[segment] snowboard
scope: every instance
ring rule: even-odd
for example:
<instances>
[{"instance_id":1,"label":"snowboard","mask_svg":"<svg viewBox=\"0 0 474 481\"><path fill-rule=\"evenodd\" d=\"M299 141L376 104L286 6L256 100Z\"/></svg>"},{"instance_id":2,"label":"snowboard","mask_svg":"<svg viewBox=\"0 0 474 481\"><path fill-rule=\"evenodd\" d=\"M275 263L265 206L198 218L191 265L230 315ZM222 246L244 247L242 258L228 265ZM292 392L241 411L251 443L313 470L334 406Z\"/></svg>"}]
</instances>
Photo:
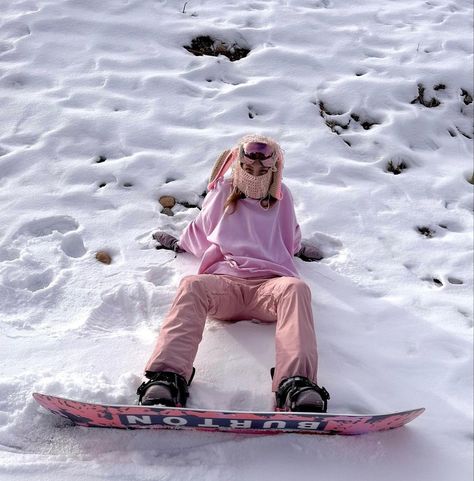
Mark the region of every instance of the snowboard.
<instances>
[{"instance_id":1,"label":"snowboard","mask_svg":"<svg viewBox=\"0 0 474 481\"><path fill-rule=\"evenodd\" d=\"M33 397L42 406L53 413L67 418L79 426L130 429L188 429L204 431L216 431L249 434L268 434L291 433L355 435L398 428L413 420L424 412L424 408L379 415L353 415L297 412L263 412L184 408L132 405L113 405L84 402L34 392Z\"/></svg>"}]
</instances>

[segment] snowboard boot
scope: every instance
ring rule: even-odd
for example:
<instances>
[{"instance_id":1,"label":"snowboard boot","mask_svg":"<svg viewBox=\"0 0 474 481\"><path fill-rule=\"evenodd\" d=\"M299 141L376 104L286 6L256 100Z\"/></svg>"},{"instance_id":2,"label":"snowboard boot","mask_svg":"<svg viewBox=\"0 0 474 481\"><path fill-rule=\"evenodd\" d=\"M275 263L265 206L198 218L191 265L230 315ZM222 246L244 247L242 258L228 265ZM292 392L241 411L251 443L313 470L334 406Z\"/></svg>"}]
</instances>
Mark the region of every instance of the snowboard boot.
<instances>
[{"instance_id":1,"label":"snowboard boot","mask_svg":"<svg viewBox=\"0 0 474 481\"><path fill-rule=\"evenodd\" d=\"M167 371L153 372L147 371L145 375L149 380L142 383L136 391L139 396L138 405L161 405L171 407L185 407L189 396L188 387L191 383L195 370L194 369L191 378L187 383L184 377L176 373Z\"/></svg>"},{"instance_id":2,"label":"snowboard boot","mask_svg":"<svg viewBox=\"0 0 474 481\"><path fill-rule=\"evenodd\" d=\"M283 411L306 412L325 413L327 410L327 401L330 397L329 393L324 387L320 387L305 377L301 376L293 376L295 377L286 378L282 380L276 393L276 411Z\"/></svg>"}]
</instances>

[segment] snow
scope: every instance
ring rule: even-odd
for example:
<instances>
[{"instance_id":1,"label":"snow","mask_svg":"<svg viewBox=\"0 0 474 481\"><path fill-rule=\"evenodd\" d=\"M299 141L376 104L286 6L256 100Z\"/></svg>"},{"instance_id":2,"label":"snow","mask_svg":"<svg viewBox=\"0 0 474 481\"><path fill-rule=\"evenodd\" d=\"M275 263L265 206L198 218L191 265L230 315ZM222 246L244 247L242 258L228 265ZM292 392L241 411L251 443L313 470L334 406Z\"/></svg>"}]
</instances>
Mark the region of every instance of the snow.
<instances>
[{"instance_id":1,"label":"snow","mask_svg":"<svg viewBox=\"0 0 474 481\"><path fill-rule=\"evenodd\" d=\"M2 480L187 480L329 479L446 481L472 479L473 188L472 183L473 89L472 4L466 0L352 0L187 1L146 0L0 0L0 353L0 476ZM325 260L310 264L297 260L298 268L312 290L320 356L319 382L331 392L330 412L380 413L426 406L423 416L399 430L351 438L315 436L244 436L235 434L96 430L73 427L39 407L30 396L36 391L96 402L134 403L137 385L181 276L196 272L197 259L156 249L150 233L159 228L178 235L199 211L181 204L199 205L215 157L245 134L258 132L278 138L286 154L285 181L291 189L304 238L323 249ZM231 324L209 321L195 364L197 369L189 403L191 407L268 410L272 408L269 369L273 364L273 327L249 321ZM194 56L182 47L201 34L252 50L246 58L233 62L224 56ZM178 199L173 218L160 213L159 196L172 195ZM110 266L97 262L94 254L103 249L113 257ZM387 170L388 162L408 167L397 176Z\"/></svg>"}]
</instances>

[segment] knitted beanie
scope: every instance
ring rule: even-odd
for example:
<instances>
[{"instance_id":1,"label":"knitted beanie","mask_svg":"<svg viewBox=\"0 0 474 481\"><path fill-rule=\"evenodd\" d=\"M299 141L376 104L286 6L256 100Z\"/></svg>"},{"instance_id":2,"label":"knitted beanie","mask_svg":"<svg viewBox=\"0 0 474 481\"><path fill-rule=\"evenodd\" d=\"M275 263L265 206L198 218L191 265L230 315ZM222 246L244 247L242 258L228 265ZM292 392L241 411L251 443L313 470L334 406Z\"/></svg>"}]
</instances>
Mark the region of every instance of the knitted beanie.
<instances>
[{"instance_id":1,"label":"knitted beanie","mask_svg":"<svg viewBox=\"0 0 474 481\"><path fill-rule=\"evenodd\" d=\"M243 145L249 142L258 142L265 143L271 146L274 152L276 161L275 165L276 171L272 173L272 178L268 193L277 200L281 200L282 196L281 188L283 164L283 154L279 145L276 141L269 137L257 134L252 134L244 137L239 140L236 147L230 150L226 150L220 154L212 170L208 186L208 190L214 189L218 180L223 177L234 162L239 162L243 153Z\"/></svg>"}]
</instances>

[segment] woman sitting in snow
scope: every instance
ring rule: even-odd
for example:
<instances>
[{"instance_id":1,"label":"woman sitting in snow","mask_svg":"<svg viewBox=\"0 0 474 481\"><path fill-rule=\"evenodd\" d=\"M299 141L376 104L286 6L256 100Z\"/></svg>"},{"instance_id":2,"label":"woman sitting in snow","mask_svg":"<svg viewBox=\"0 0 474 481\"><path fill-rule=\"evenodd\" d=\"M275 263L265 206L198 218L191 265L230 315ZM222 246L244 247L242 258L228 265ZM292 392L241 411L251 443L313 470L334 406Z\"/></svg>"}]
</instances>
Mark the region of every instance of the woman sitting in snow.
<instances>
[{"instance_id":1,"label":"woman sitting in snow","mask_svg":"<svg viewBox=\"0 0 474 481\"><path fill-rule=\"evenodd\" d=\"M183 278L172 306L163 324L155 349L145 368L146 381L138 388L139 404L146 405L186 406L188 388L194 374L193 364L205 325L206 317L230 321L256 319L265 322L276 322L276 367L271 371L273 378L272 390L276 393L276 410L326 412L329 395L326 390L316 384L317 352L311 304L311 292L306 283L299 279L292 256L297 256L308 262L322 258L316 248L301 244L301 234L295 215L292 197L287 187L282 183L283 155L279 145L270 138L258 135L243 137L236 147L221 154L214 166L201 212L185 230L179 240L164 232L155 232L154 237L163 247L179 253L188 251L202 260L197 274ZM223 176L232 165L232 176L229 180Z\"/></svg>"}]
</instances>

